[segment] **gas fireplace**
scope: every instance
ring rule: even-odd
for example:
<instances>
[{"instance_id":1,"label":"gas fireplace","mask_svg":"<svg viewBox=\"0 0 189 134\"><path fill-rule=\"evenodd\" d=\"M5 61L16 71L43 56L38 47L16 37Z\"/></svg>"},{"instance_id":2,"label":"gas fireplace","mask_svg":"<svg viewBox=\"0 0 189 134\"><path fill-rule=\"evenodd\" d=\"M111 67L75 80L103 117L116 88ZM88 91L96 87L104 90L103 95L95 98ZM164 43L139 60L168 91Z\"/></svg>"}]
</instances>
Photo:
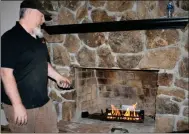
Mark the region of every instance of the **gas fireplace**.
<instances>
[{"instance_id":1,"label":"gas fireplace","mask_svg":"<svg viewBox=\"0 0 189 134\"><path fill-rule=\"evenodd\" d=\"M137 103L132 106L127 105L123 105L119 108L115 107L117 106L111 105L111 109L106 109L104 113L103 110L101 110L101 113L88 114L90 113L86 111L87 112L82 112L81 115L82 119L83 118L98 119L104 121L115 121L126 122L130 122L143 123L144 121L144 110L136 110L136 107Z\"/></svg>"},{"instance_id":2,"label":"gas fireplace","mask_svg":"<svg viewBox=\"0 0 189 134\"><path fill-rule=\"evenodd\" d=\"M129 106L125 107L124 104L121 109L116 108L114 105L111 105L111 110L107 109L106 110L105 114L104 115L104 120L111 121L118 121L133 122L142 122L140 123L144 122L144 110L136 110L136 104L138 103L134 104L133 106Z\"/></svg>"},{"instance_id":3,"label":"gas fireplace","mask_svg":"<svg viewBox=\"0 0 189 134\"><path fill-rule=\"evenodd\" d=\"M76 67L75 70L75 88L77 89L76 110L76 114L77 114L76 118L81 119L90 119L90 121L94 121L113 122L118 122L125 123L147 124L152 126L155 125L156 106L156 95L158 86L157 82L158 76L158 70L139 70L135 69L131 70L123 69L84 68Z\"/></svg>"}]
</instances>

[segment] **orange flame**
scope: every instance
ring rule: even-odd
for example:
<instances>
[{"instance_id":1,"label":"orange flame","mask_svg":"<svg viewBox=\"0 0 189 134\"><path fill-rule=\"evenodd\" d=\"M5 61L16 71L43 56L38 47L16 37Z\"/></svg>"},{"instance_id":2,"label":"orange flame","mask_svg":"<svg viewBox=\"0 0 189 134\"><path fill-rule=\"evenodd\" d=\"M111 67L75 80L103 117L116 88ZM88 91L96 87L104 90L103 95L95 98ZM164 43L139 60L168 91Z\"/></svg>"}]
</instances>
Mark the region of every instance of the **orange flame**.
<instances>
[{"instance_id":1,"label":"orange flame","mask_svg":"<svg viewBox=\"0 0 189 134\"><path fill-rule=\"evenodd\" d=\"M137 103L136 103L134 104L130 107L127 108L125 113L124 114L125 118L129 120L131 119L132 120L132 118L130 118L130 116L139 117L138 113L137 115L135 111ZM119 116L121 116L121 111L118 109L113 105L111 105L112 111L111 109L111 113L108 113L108 115ZM132 113L130 112L132 109L133 112Z\"/></svg>"},{"instance_id":2,"label":"orange flame","mask_svg":"<svg viewBox=\"0 0 189 134\"><path fill-rule=\"evenodd\" d=\"M129 108L128 107L125 113L124 116L134 116L134 117L138 116L138 113L137 115L135 111L137 103L136 102L133 106L132 104L132 108L134 112L134 115L131 115L130 111L132 110Z\"/></svg>"},{"instance_id":3,"label":"orange flame","mask_svg":"<svg viewBox=\"0 0 189 134\"><path fill-rule=\"evenodd\" d=\"M113 105L111 105L112 111L112 115L119 116L121 115L120 111Z\"/></svg>"},{"instance_id":4,"label":"orange flame","mask_svg":"<svg viewBox=\"0 0 189 134\"><path fill-rule=\"evenodd\" d=\"M130 109L128 107L124 115L125 116L130 116Z\"/></svg>"},{"instance_id":5,"label":"orange flame","mask_svg":"<svg viewBox=\"0 0 189 134\"><path fill-rule=\"evenodd\" d=\"M133 105L134 113L134 118L136 115L135 111L137 103L137 102Z\"/></svg>"}]
</instances>

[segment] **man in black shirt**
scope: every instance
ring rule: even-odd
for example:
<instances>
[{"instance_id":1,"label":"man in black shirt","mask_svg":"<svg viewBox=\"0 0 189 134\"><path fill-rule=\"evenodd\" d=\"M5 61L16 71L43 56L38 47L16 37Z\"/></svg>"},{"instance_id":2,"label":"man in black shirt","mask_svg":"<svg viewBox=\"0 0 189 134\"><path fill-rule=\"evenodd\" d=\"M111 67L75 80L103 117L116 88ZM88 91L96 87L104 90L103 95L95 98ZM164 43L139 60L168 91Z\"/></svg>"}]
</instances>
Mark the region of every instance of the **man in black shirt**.
<instances>
[{"instance_id":1,"label":"man in black shirt","mask_svg":"<svg viewBox=\"0 0 189 134\"><path fill-rule=\"evenodd\" d=\"M70 84L69 80L61 75L53 69L48 59L48 51L46 45L42 43L38 36L42 38L42 32L40 31L40 27L44 22L44 18L49 16L42 8L39 1L33 0L25 0L21 3L20 10L20 19L13 28L4 33L1 39L2 43L1 50L2 48L1 71L1 81L2 89L1 93L4 110L12 132L58 132L57 125L57 119L55 110L51 101L48 96L48 92L47 87L48 77L50 77L56 81L59 87L68 88Z\"/></svg>"}]
</instances>

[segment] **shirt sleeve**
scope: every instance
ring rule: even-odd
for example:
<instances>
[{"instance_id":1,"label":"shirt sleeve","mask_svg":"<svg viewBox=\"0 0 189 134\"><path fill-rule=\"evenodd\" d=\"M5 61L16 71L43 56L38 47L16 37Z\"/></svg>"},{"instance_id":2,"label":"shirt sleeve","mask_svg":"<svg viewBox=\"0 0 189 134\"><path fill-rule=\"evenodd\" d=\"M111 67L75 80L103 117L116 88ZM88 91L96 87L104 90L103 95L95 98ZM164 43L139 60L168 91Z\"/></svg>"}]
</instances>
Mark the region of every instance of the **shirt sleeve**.
<instances>
[{"instance_id":1,"label":"shirt sleeve","mask_svg":"<svg viewBox=\"0 0 189 134\"><path fill-rule=\"evenodd\" d=\"M11 68L13 69L15 68L18 57L18 49L15 42L14 44L13 41L7 37L1 37L1 67Z\"/></svg>"}]
</instances>

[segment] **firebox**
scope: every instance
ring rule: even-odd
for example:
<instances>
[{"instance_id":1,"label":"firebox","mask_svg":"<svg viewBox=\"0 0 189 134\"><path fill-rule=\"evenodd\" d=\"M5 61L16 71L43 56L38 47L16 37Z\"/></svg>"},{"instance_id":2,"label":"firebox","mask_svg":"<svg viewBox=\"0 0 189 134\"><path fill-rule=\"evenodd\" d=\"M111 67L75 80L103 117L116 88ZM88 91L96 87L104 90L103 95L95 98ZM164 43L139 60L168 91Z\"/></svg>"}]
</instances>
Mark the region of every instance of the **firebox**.
<instances>
[{"instance_id":1,"label":"firebox","mask_svg":"<svg viewBox=\"0 0 189 134\"><path fill-rule=\"evenodd\" d=\"M144 123L147 119L151 118L153 121L155 118L155 108L156 94L158 86L157 84L158 74L158 70L144 70L130 69L132 70L124 69L117 69L95 68L87 68L75 67L75 86L77 90L77 98L76 107L78 118L83 118L98 119L104 121L132 122L135 123Z\"/></svg>"}]
</instances>

